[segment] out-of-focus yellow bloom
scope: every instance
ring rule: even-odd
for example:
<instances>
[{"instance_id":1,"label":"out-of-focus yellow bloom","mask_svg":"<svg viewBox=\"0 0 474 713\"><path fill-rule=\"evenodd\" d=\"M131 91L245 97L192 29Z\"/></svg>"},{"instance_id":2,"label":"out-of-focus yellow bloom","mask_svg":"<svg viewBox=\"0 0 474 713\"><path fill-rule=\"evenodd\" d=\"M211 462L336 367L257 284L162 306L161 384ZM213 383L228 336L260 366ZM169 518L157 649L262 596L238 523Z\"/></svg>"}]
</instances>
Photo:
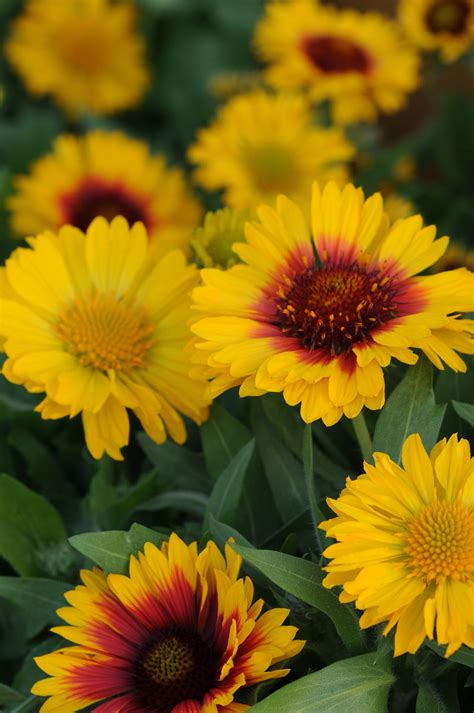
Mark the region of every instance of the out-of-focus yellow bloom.
<instances>
[{"instance_id":1,"label":"out-of-focus yellow bloom","mask_svg":"<svg viewBox=\"0 0 474 713\"><path fill-rule=\"evenodd\" d=\"M265 15L257 27L255 41L258 54L268 65L264 76L272 86L286 90L306 89L313 101L331 100L333 120L337 123L348 124L360 121L374 121L380 112L391 113L400 109L406 102L407 94L419 85L419 59L416 51L403 38L396 24L376 13L361 13L351 10L341 10L309 0L271 0L267 2Z\"/></svg>"},{"instance_id":2,"label":"out-of-focus yellow bloom","mask_svg":"<svg viewBox=\"0 0 474 713\"><path fill-rule=\"evenodd\" d=\"M233 252L232 247L233 243L245 241L244 228L245 223L250 217L250 211L238 211L229 207L212 212L207 212L203 226L196 230L191 245L198 261L203 267L220 267L225 269L239 261L237 254Z\"/></svg>"},{"instance_id":3,"label":"out-of-focus yellow bloom","mask_svg":"<svg viewBox=\"0 0 474 713\"><path fill-rule=\"evenodd\" d=\"M135 13L133 4L128 0L28 0L23 13L14 21L11 34L5 45L6 55L21 77L30 92L38 96L49 95L68 113L75 114L87 111L97 114L109 114L138 105L148 84L148 72L145 62L145 49L143 40L134 28Z\"/></svg>"},{"instance_id":4,"label":"out-of-focus yellow bloom","mask_svg":"<svg viewBox=\"0 0 474 713\"><path fill-rule=\"evenodd\" d=\"M447 63L453 62L470 48L474 40L474 0L400 0L399 16L408 36L415 45L424 50L431 51L438 51L443 61Z\"/></svg>"},{"instance_id":5,"label":"out-of-focus yellow bloom","mask_svg":"<svg viewBox=\"0 0 474 713\"><path fill-rule=\"evenodd\" d=\"M348 179L347 163L354 154L354 147L340 129L315 126L310 105L302 95L286 94L272 94L262 90L236 96L223 106L210 126L198 132L197 142L189 148L189 159L198 166L195 172L196 181L206 189L215 190L223 189L225 202L236 209L254 209L262 202L272 203L279 193L283 193L307 205L314 179L324 182L335 179L342 186Z\"/></svg>"},{"instance_id":6,"label":"out-of-focus yellow bloom","mask_svg":"<svg viewBox=\"0 0 474 713\"><path fill-rule=\"evenodd\" d=\"M13 229L20 238L47 230L56 231L66 223L85 231L93 219L100 215L109 220L118 215L125 217L130 225L138 221L143 223L158 255L178 247L188 250L193 229L197 226L201 213L200 206L187 187L183 172L178 168L169 168L161 155L151 156L147 144L118 131L109 132L97 130L80 137L62 135L55 141L52 153L41 158L33 164L29 174L15 178L16 192L8 201Z\"/></svg>"}]
</instances>

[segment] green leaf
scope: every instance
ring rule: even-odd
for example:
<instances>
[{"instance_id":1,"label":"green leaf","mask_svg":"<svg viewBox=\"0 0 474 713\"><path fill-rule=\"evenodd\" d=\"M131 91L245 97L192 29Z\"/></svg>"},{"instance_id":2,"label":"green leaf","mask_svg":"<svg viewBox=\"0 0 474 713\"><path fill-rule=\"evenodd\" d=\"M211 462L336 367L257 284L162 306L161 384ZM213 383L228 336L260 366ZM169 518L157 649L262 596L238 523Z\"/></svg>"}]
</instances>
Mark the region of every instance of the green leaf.
<instances>
[{"instance_id":1,"label":"green leaf","mask_svg":"<svg viewBox=\"0 0 474 713\"><path fill-rule=\"evenodd\" d=\"M257 550L235 545L235 550L241 554L245 560L251 564L264 574L275 584L285 591L324 613L330 618L343 642L350 653L358 653L365 650L364 637L359 625L357 616L351 608L340 603L336 594L322 585L323 574L319 566L312 562L271 550Z\"/></svg>"},{"instance_id":2,"label":"green leaf","mask_svg":"<svg viewBox=\"0 0 474 713\"><path fill-rule=\"evenodd\" d=\"M4 684L0 684L0 705L10 704L13 703L17 703L25 700L25 696L17 691Z\"/></svg>"},{"instance_id":3,"label":"green leaf","mask_svg":"<svg viewBox=\"0 0 474 713\"><path fill-rule=\"evenodd\" d=\"M185 491L168 491L152 498L146 502L139 505L136 509L143 511L152 511L156 512L170 508L176 509L202 517L206 510L209 498L201 492Z\"/></svg>"},{"instance_id":4,"label":"green leaf","mask_svg":"<svg viewBox=\"0 0 474 713\"><path fill-rule=\"evenodd\" d=\"M208 517L212 514L216 520L231 523L238 510L247 471L250 461L254 452L255 442L253 439L240 449L227 466L218 479L211 493L208 504L206 514L206 523Z\"/></svg>"},{"instance_id":5,"label":"green leaf","mask_svg":"<svg viewBox=\"0 0 474 713\"><path fill-rule=\"evenodd\" d=\"M213 403L209 418L201 428L201 434L203 449L208 470L214 479L217 479L241 448L250 441L252 436L248 428L242 424L217 403Z\"/></svg>"},{"instance_id":6,"label":"green leaf","mask_svg":"<svg viewBox=\"0 0 474 713\"><path fill-rule=\"evenodd\" d=\"M440 405L435 404L432 382L432 364L424 357L420 357L419 362L414 366L409 366L404 378L391 394L377 421L374 438L374 452L380 451L386 453L396 462L400 463L403 443L410 434L419 433L425 447L429 452L436 442L446 409L446 404Z\"/></svg>"},{"instance_id":7,"label":"green leaf","mask_svg":"<svg viewBox=\"0 0 474 713\"><path fill-rule=\"evenodd\" d=\"M318 505L315 488L314 471L314 455L312 431L311 424L306 424L303 436L303 461L306 487L310 509L314 532L318 548L319 555L328 546L328 542L324 532L319 529L319 524L326 519L323 515Z\"/></svg>"},{"instance_id":8,"label":"green leaf","mask_svg":"<svg viewBox=\"0 0 474 713\"><path fill-rule=\"evenodd\" d=\"M305 495L306 490L303 465L283 443L264 415L261 407L255 402L252 409L252 421L258 449L275 501L278 513L284 522L306 511L308 507Z\"/></svg>"},{"instance_id":9,"label":"green leaf","mask_svg":"<svg viewBox=\"0 0 474 713\"><path fill-rule=\"evenodd\" d=\"M86 533L72 536L69 541L74 548L98 565L106 572L128 574L130 556L141 550L146 542L152 542L159 547L166 536L162 534L138 524L134 524L128 532L119 530L102 532Z\"/></svg>"},{"instance_id":10,"label":"green leaf","mask_svg":"<svg viewBox=\"0 0 474 713\"><path fill-rule=\"evenodd\" d=\"M416 713L449 713L449 712L438 693L434 691L431 687L426 684L421 684L418 693L416 701Z\"/></svg>"},{"instance_id":11,"label":"green leaf","mask_svg":"<svg viewBox=\"0 0 474 713\"><path fill-rule=\"evenodd\" d=\"M71 589L71 585L59 581L41 578L34 578L2 576L0 580L0 597L11 601L22 610L26 633L28 638L32 638L47 626L53 624L56 620L56 611L59 607L65 606L64 593Z\"/></svg>"},{"instance_id":12,"label":"green leaf","mask_svg":"<svg viewBox=\"0 0 474 713\"><path fill-rule=\"evenodd\" d=\"M216 520L211 514L209 517L209 532L217 544L222 548L228 542L229 538L233 538L237 544L253 549L252 545L243 535L233 528L223 523Z\"/></svg>"},{"instance_id":13,"label":"green leaf","mask_svg":"<svg viewBox=\"0 0 474 713\"><path fill-rule=\"evenodd\" d=\"M469 403L460 402L453 399L452 403L453 407L459 416L463 419L468 422L471 427L474 427L474 405Z\"/></svg>"},{"instance_id":14,"label":"green leaf","mask_svg":"<svg viewBox=\"0 0 474 713\"><path fill-rule=\"evenodd\" d=\"M8 475L0 475L0 553L18 573L24 576L38 576L48 572L46 554L66 542L66 532L62 521L56 510L49 504L47 500Z\"/></svg>"},{"instance_id":15,"label":"green leaf","mask_svg":"<svg viewBox=\"0 0 474 713\"><path fill-rule=\"evenodd\" d=\"M317 672L313 673L283 687L251 708L252 713L325 713L344 713L355 710L359 713L386 713L388 693L395 678L382 664L374 664L374 654L367 654L336 662Z\"/></svg>"},{"instance_id":16,"label":"green leaf","mask_svg":"<svg viewBox=\"0 0 474 713\"><path fill-rule=\"evenodd\" d=\"M137 439L151 463L158 469L162 489L168 484L171 488L181 487L186 489L199 490L203 492L210 492L210 481L206 471L204 456L181 446L175 444L168 440L161 445L157 445L144 433L139 433Z\"/></svg>"},{"instance_id":17,"label":"green leaf","mask_svg":"<svg viewBox=\"0 0 474 713\"><path fill-rule=\"evenodd\" d=\"M474 651L463 645L457 651L450 655L449 661L459 663L474 669ZM439 645L433 641L426 640L426 644L429 648L437 653L441 657L445 659L445 647Z\"/></svg>"}]
</instances>

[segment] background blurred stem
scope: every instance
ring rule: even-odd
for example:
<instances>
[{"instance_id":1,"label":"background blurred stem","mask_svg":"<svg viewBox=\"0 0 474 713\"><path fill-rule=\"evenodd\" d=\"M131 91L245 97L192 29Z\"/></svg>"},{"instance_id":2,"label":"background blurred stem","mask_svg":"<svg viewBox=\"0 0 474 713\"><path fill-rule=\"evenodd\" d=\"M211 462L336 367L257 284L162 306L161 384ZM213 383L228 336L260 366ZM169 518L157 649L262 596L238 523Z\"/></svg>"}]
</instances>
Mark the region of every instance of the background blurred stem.
<instances>
[{"instance_id":1,"label":"background blurred stem","mask_svg":"<svg viewBox=\"0 0 474 713\"><path fill-rule=\"evenodd\" d=\"M364 460L371 463L373 450L372 440L364 416L363 410L362 409L359 415L352 419L353 428Z\"/></svg>"}]
</instances>

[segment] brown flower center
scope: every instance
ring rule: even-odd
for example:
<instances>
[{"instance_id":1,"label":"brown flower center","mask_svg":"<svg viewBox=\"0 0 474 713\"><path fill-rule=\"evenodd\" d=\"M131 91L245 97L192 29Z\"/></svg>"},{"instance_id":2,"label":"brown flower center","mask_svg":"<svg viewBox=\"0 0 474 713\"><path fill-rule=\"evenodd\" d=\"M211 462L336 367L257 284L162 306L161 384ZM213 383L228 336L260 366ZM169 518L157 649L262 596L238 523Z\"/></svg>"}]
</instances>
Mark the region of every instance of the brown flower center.
<instances>
[{"instance_id":1,"label":"brown flower center","mask_svg":"<svg viewBox=\"0 0 474 713\"><path fill-rule=\"evenodd\" d=\"M202 701L205 695L217 682L218 662L211 648L196 633L176 628L153 634L142 650L134 665L133 678L134 697L140 710L149 711L156 713L170 713L179 703L189 700Z\"/></svg>"},{"instance_id":2,"label":"brown flower center","mask_svg":"<svg viewBox=\"0 0 474 713\"><path fill-rule=\"evenodd\" d=\"M407 526L407 540L406 551L409 557L409 565L416 575L423 578L427 582L445 577L451 577L456 580L465 581L474 571L474 513L472 509L468 509L461 501L453 503L447 502L435 502L425 507Z\"/></svg>"},{"instance_id":3,"label":"brown flower center","mask_svg":"<svg viewBox=\"0 0 474 713\"><path fill-rule=\"evenodd\" d=\"M70 224L82 230L86 231L93 219L101 215L109 221L119 215L124 216L130 225L140 221L144 223L146 227L150 227L151 222L144 201L118 182L108 183L99 178L88 177L74 190L61 196L60 201L62 212L62 223Z\"/></svg>"},{"instance_id":4,"label":"brown flower center","mask_svg":"<svg viewBox=\"0 0 474 713\"><path fill-rule=\"evenodd\" d=\"M455 35L463 34L466 29L470 10L468 0L439 0L429 7L426 17L426 22L432 33L447 33Z\"/></svg>"},{"instance_id":5,"label":"brown flower center","mask_svg":"<svg viewBox=\"0 0 474 713\"><path fill-rule=\"evenodd\" d=\"M369 271L357 263L349 264L334 264L328 263L320 267L310 267L303 272L288 278L278 292L277 309L274 323L288 336L298 339L303 347L309 350L323 349L334 356L350 351L354 345L369 341L371 331L399 315L396 299L400 286L392 277L385 276L378 270Z\"/></svg>"},{"instance_id":6,"label":"brown flower center","mask_svg":"<svg viewBox=\"0 0 474 713\"><path fill-rule=\"evenodd\" d=\"M64 311L56 325L56 332L63 342L68 352L76 356L82 365L104 371L112 369L119 371L129 371L143 366L145 356L154 343L151 337L153 329L144 310L130 303L123 298L119 299L113 295L95 293L85 299L77 298L75 302Z\"/></svg>"},{"instance_id":7,"label":"brown flower center","mask_svg":"<svg viewBox=\"0 0 474 713\"><path fill-rule=\"evenodd\" d=\"M324 73L330 74L354 72L364 74L368 73L371 67L371 59L366 50L346 38L327 35L320 35L318 36L306 36L301 43L301 47L303 52L314 67Z\"/></svg>"}]
</instances>

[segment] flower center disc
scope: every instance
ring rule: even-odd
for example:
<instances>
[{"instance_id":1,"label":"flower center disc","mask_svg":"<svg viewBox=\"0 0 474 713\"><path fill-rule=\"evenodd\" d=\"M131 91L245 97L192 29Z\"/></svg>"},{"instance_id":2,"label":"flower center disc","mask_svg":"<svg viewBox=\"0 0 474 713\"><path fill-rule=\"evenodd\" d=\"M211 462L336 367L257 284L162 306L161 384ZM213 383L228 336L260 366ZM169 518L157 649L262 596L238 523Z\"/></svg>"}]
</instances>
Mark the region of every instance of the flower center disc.
<instances>
[{"instance_id":1,"label":"flower center disc","mask_svg":"<svg viewBox=\"0 0 474 713\"><path fill-rule=\"evenodd\" d=\"M177 629L156 633L145 646L134 667L134 687L136 699L146 711L151 710L157 713L170 713L178 703L188 700L196 700L200 702L216 682L217 662L210 649L196 633Z\"/></svg>"},{"instance_id":2,"label":"flower center disc","mask_svg":"<svg viewBox=\"0 0 474 713\"><path fill-rule=\"evenodd\" d=\"M108 184L97 178L89 177L78 187L73 191L63 195L60 200L63 216L63 223L70 224L85 232L93 219L101 215L109 221L119 215L123 216L131 226L140 220L148 228L150 223L144 203L118 183Z\"/></svg>"},{"instance_id":3,"label":"flower center disc","mask_svg":"<svg viewBox=\"0 0 474 713\"><path fill-rule=\"evenodd\" d=\"M329 74L354 72L361 73L366 73L370 70L371 64L370 58L366 51L351 41L341 37L320 35L322 36L308 36L303 39L302 44L302 50L313 65L322 72Z\"/></svg>"},{"instance_id":4,"label":"flower center disc","mask_svg":"<svg viewBox=\"0 0 474 713\"><path fill-rule=\"evenodd\" d=\"M103 31L98 27L95 18L91 20L85 20L78 17L75 22L61 28L56 39L59 46L61 56L67 64L75 70L79 70L85 73L96 72L101 70L108 64L110 49Z\"/></svg>"},{"instance_id":5,"label":"flower center disc","mask_svg":"<svg viewBox=\"0 0 474 713\"><path fill-rule=\"evenodd\" d=\"M372 330L396 317L398 313L395 298L397 291L392 279L381 275L378 270L368 271L358 264L346 265L334 265L328 264L321 267L307 268L304 272L288 279L288 284L278 290L277 311L275 324L287 335L298 339L303 347L309 350L324 349L334 356L350 351L355 344L368 341Z\"/></svg>"},{"instance_id":6,"label":"flower center disc","mask_svg":"<svg viewBox=\"0 0 474 713\"><path fill-rule=\"evenodd\" d=\"M454 35L461 34L465 31L469 14L469 4L464 0L440 0L432 5L427 13L426 20L427 24L432 32L437 33L447 32Z\"/></svg>"},{"instance_id":7,"label":"flower center disc","mask_svg":"<svg viewBox=\"0 0 474 713\"><path fill-rule=\"evenodd\" d=\"M409 564L416 574L424 578L427 582L445 577L463 581L474 571L474 512L465 507L463 503L436 502L426 507L407 525L407 542L406 551L409 557Z\"/></svg>"},{"instance_id":8,"label":"flower center disc","mask_svg":"<svg viewBox=\"0 0 474 713\"><path fill-rule=\"evenodd\" d=\"M272 144L270 144L256 148L248 148L247 160L249 171L253 177L256 187L262 192L271 194L281 192L290 192L292 187L294 187L294 181L293 177L294 173L293 162L290 152L283 147Z\"/></svg>"},{"instance_id":9,"label":"flower center disc","mask_svg":"<svg viewBox=\"0 0 474 713\"><path fill-rule=\"evenodd\" d=\"M70 353L77 357L82 365L86 367L90 366L102 371L113 369L119 371L126 371L143 366L145 356L154 343L151 337L154 328L148 321L144 310L112 295L94 293L87 299L77 299L61 316L56 326L56 331Z\"/></svg>"}]
</instances>

